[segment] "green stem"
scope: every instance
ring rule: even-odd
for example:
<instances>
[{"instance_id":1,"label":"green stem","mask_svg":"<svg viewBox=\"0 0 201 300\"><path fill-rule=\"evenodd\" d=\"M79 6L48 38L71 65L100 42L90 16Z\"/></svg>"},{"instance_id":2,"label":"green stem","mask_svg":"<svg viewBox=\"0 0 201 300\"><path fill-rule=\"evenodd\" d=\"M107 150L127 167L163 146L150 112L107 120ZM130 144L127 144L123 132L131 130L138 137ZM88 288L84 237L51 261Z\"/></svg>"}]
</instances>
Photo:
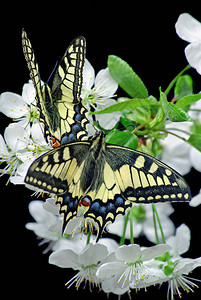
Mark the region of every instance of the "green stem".
<instances>
[{"instance_id":1,"label":"green stem","mask_svg":"<svg viewBox=\"0 0 201 300\"><path fill-rule=\"evenodd\" d=\"M171 89L174 85L175 83L181 75L191 67L190 65L187 65L176 77L172 80L166 89L164 93L165 93L166 97L167 95Z\"/></svg>"},{"instance_id":2,"label":"green stem","mask_svg":"<svg viewBox=\"0 0 201 300\"><path fill-rule=\"evenodd\" d=\"M134 240L133 227L133 216L134 215L130 214L130 243L133 244L134 244Z\"/></svg>"},{"instance_id":3,"label":"green stem","mask_svg":"<svg viewBox=\"0 0 201 300\"><path fill-rule=\"evenodd\" d=\"M155 234L156 240L156 244L159 244L159 239L157 230L156 219L154 208L154 204L152 204L153 219Z\"/></svg>"},{"instance_id":4,"label":"green stem","mask_svg":"<svg viewBox=\"0 0 201 300\"><path fill-rule=\"evenodd\" d=\"M120 241L119 245L120 243L120 246L124 244L125 239L125 235L128 221L129 220L130 210L124 217L124 222L123 231Z\"/></svg>"},{"instance_id":5,"label":"green stem","mask_svg":"<svg viewBox=\"0 0 201 300\"><path fill-rule=\"evenodd\" d=\"M170 134L184 141L185 142L186 142L188 141L184 138L170 131L166 130L159 130L160 132L164 132L168 134Z\"/></svg>"},{"instance_id":6,"label":"green stem","mask_svg":"<svg viewBox=\"0 0 201 300\"><path fill-rule=\"evenodd\" d=\"M165 236L164 235L162 226L160 220L156 207L154 203L152 203L152 208L153 212L155 215L159 226L162 238L163 243L165 244L166 243Z\"/></svg>"},{"instance_id":7,"label":"green stem","mask_svg":"<svg viewBox=\"0 0 201 300\"><path fill-rule=\"evenodd\" d=\"M88 231L86 244L87 246L90 242L91 234L92 232L90 227L89 225L89 230Z\"/></svg>"}]
</instances>

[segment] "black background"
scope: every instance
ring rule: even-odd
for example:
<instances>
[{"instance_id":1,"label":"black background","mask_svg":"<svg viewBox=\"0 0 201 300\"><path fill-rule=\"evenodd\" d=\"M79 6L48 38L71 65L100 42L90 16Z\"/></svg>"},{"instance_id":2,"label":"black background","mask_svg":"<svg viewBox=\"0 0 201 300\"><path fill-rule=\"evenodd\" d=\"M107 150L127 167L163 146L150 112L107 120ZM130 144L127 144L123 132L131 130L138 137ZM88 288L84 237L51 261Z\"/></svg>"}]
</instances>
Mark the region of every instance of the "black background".
<instances>
[{"instance_id":1,"label":"black background","mask_svg":"<svg viewBox=\"0 0 201 300\"><path fill-rule=\"evenodd\" d=\"M131 65L144 82L150 94L158 97L158 89L160 85L163 91L176 74L184 68L187 64L184 53L184 49L187 44L178 37L174 27L179 14L188 12L201 21L200 5L199 1L190 1L188 5L178 1L139 1L115 1L103 0L101 1L57 1L45 3L32 2L28 1L22 5L18 4L14 6L5 3L1 11L0 30L0 67L1 77L0 92L10 91L21 94L23 84L29 80L28 71L22 51L21 42L21 31L24 26L32 43L39 63L42 80L47 80L59 56L62 56L70 41L78 35L83 35L87 41L87 57L97 72L107 66L107 58L109 54L114 54L119 56ZM81 288L77 292L73 287L67 291L64 285L74 274L71 270L63 269L48 264L48 255L42 255L42 248L37 246L38 242L34 234L25 229L24 225L32 219L28 212L28 203L32 200L30 192L21 186L5 185L7 178L1 178L1 236L2 278L7 295L34 297L50 299L73 296L102 299L107 299L104 293L90 292ZM201 256L200 235L200 219L201 207L191 208L186 204L174 204L175 212L171 217L177 227L184 222L192 229L192 241L190 249L186 256L194 258ZM157 287L149 288L147 293L140 291L137 296L132 291L133 297L147 299L150 295L158 299L166 299L166 285L160 291ZM201 174L193 169L186 177L192 189L192 194L196 195L201 187ZM194 80L194 93L201 91L201 77L193 70L189 70ZM12 121L1 114L0 134L3 134L5 127ZM200 291L196 289L195 293L188 295L184 294L182 299L200 299ZM198 268L191 277L201 278L201 272ZM117 296L110 296L111 299L117 299ZM117 92L121 96L121 89ZM122 298L127 300L127 295Z\"/></svg>"}]
</instances>

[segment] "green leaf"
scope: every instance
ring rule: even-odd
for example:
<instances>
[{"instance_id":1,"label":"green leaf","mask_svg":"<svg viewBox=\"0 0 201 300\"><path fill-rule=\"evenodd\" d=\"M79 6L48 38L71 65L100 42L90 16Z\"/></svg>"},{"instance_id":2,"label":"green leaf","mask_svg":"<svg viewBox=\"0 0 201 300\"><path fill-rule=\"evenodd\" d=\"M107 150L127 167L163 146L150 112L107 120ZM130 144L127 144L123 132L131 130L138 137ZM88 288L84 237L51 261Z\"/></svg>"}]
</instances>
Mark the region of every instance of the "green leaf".
<instances>
[{"instance_id":1,"label":"green leaf","mask_svg":"<svg viewBox=\"0 0 201 300\"><path fill-rule=\"evenodd\" d=\"M194 147L201 152L201 133L196 133L195 135L195 133L191 135L187 141L190 145Z\"/></svg>"},{"instance_id":2,"label":"green leaf","mask_svg":"<svg viewBox=\"0 0 201 300\"><path fill-rule=\"evenodd\" d=\"M131 132L115 130L106 135L105 139L107 143L118 145L131 148L132 149L136 149L138 146L138 140L137 136L131 133Z\"/></svg>"},{"instance_id":3,"label":"green leaf","mask_svg":"<svg viewBox=\"0 0 201 300\"><path fill-rule=\"evenodd\" d=\"M174 91L176 99L178 99L178 100L188 95L193 94L193 81L191 77L192 76L186 75L182 76L180 76L177 81L175 87Z\"/></svg>"},{"instance_id":4,"label":"green leaf","mask_svg":"<svg viewBox=\"0 0 201 300\"><path fill-rule=\"evenodd\" d=\"M133 98L143 98L143 99L148 97L148 92L143 82L142 81L129 65L129 64L117 56L111 54L108 58L108 63L109 71L114 80L118 83L121 88L125 91Z\"/></svg>"},{"instance_id":5,"label":"green leaf","mask_svg":"<svg viewBox=\"0 0 201 300\"><path fill-rule=\"evenodd\" d=\"M189 105L201 99L201 93L197 93L199 94L190 95L186 96L176 102L178 103L174 104L178 107L181 107Z\"/></svg>"},{"instance_id":6,"label":"green leaf","mask_svg":"<svg viewBox=\"0 0 201 300\"><path fill-rule=\"evenodd\" d=\"M106 109L98 110L100 111L91 112L91 114L96 114L111 113L119 111L127 110L128 109L132 109L136 107L143 106L155 105L159 105L160 104L156 103L149 99L135 99L137 98L133 99L126 100L122 102L118 102L110 106L105 108Z\"/></svg>"},{"instance_id":7,"label":"green leaf","mask_svg":"<svg viewBox=\"0 0 201 300\"><path fill-rule=\"evenodd\" d=\"M161 90L160 93L160 101L162 105L163 110L166 116L170 121L175 122L190 121L191 119L185 111L177 107L173 104L167 101L166 96Z\"/></svg>"}]
</instances>

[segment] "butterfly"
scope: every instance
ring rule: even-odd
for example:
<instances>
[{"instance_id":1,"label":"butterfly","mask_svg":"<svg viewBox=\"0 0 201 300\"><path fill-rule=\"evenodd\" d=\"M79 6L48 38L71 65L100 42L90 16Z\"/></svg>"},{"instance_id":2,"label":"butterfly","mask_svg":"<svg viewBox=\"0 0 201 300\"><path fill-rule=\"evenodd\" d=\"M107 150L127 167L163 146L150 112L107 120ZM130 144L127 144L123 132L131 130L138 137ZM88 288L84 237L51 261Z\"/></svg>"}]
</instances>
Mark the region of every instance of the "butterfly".
<instances>
[{"instance_id":1,"label":"butterfly","mask_svg":"<svg viewBox=\"0 0 201 300\"><path fill-rule=\"evenodd\" d=\"M24 29L22 32L22 42L23 50L27 63L32 81L34 85L36 93L36 101L40 116L39 115L40 120L44 125L44 131L46 140L50 139L53 147L57 147L61 144L66 143L70 141L81 140L86 137L88 121L87 116L87 110L84 106L81 97L80 97L82 85L82 78L84 62L85 61L86 43L85 38L81 36L74 39L70 44L54 73L51 89L47 83L42 85L38 66L32 46Z\"/></svg>"},{"instance_id":2,"label":"butterfly","mask_svg":"<svg viewBox=\"0 0 201 300\"><path fill-rule=\"evenodd\" d=\"M56 194L57 198L56 202L60 207L60 212L63 216L63 231L64 233L70 220L76 217L81 207L84 208L84 219L91 220L97 225L97 240L107 224L114 221L118 215L124 215L127 210L129 210L133 203L173 202L176 201L190 201L191 197L191 193L188 185L180 174L157 159L139 151L116 145L108 144L104 140L105 135L103 131L97 131L96 134L85 141L76 141L65 144L46 153L36 159L32 164L29 169L25 179L26 183L48 192Z\"/></svg>"}]
</instances>

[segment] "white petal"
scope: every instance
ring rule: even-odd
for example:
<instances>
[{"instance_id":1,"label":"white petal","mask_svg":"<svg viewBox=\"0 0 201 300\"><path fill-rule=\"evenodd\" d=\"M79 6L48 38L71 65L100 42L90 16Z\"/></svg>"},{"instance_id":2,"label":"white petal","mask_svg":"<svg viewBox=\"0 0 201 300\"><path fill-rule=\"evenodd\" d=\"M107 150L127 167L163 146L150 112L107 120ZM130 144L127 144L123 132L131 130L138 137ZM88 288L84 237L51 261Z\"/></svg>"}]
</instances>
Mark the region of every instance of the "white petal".
<instances>
[{"instance_id":1,"label":"white petal","mask_svg":"<svg viewBox=\"0 0 201 300\"><path fill-rule=\"evenodd\" d=\"M195 207L201 204L201 189L199 193L199 194L193 197L189 204L190 206Z\"/></svg>"},{"instance_id":2,"label":"white petal","mask_svg":"<svg viewBox=\"0 0 201 300\"><path fill-rule=\"evenodd\" d=\"M38 200L34 201L31 201L29 204L29 211L32 216L36 221L36 222L46 224L49 226L55 223L56 218L53 214L46 211L43 207L43 201L39 201Z\"/></svg>"},{"instance_id":3,"label":"white petal","mask_svg":"<svg viewBox=\"0 0 201 300\"><path fill-rule=\"evenodd\" d=\"M80 268L81 266L78 261L78 254L73 251L69 249L64 249L52 253L49 258L49 263L52 264L56 265L62 268L72 268L75 270L81 269Z\"/></svg>"},{"instance_id":4,"label":"white petal","mask_svg":"<svg viewBox=\"0 0 201 300\"><path fill-rule=\"evenodd\" d=\"M26 148L29 140L29 134L22 126L17 123L11 123L5 130L4 135L6 142L11 149L15 152L19 151L17 150L22 150Z\"/></svg>"},{"instance_id":5,"label":"white petal","mask_svg":"<svg viewBox=\"0 0 201 300\"><path fill-rule=\"evenodd\" d=\"M96 120L100 123L101 127L105 128L106 129L110 129L114 128L114 127L119 120L121 116L121 113L120 112L117 112L113 113L99 115L96 115Z\"/></svg>"},{"instance_id":6,"label":"white petal","mask_svg":"<svg viewBox=\"0 0 201 300\"><path fill-rule=\"evenodd\" d=\"M7 149L6 144L1 134L0 135L0 157L5 156L3 155L8 155L8 153L9 153Z\"/></svg>"},{"instance_id":7,"label":"white petal","mask_svg":"<svg viewBox=\"0 0 201 300\"><path fill-rule=\"evenodd\" d=\"M116 295L122 295L128 291L129 291L129 284L127 280L122 288L122 285L118 281L121 275L118 275L103 281L102 284L102 289L106 294L112 293Z\"/></svg>"},{"instance_id":8,"label":"white petal","mask_svg":"<svg viewBox=\"0 0 201 300\"><path fill-rule=\"evenodd\" d=\"M174 270L174 275L176 272L177 276L179 275L185 274L187 275L196 268L200 266L201 266L201 256L200 258L194 259L186 258L182 258L176 266Z\"/></svg>"},{"instance_id":9,"label":"white petal","mask_svg":"<svg viewBox=\"0 0 201 300\"><path fill-rule=\"evenodd\" d=\"M159 214L160 219L163 230L163 232L166 238L174 234L175 228L174 223L169 218L164 215L161 215ZM153 221L153 217L151 218L149 218L144 222L143 231L148 240L154 243L156 242L155 232L154 227ZM157 229L159 240L162 244L162 238L160 230L158 223L157 224Z\"/></svg>"},{"instance_id":10,"label":"white petal","mask_svg":"<svg viewBox=\"0 0 201 300\"><path fill-rule=\"evenodd\" d=\"M83 70L83 82L82 89L86 90L90 90L92 87L94 83L95 77L95 73L94 69L90 63L86 58L85 61L85 62Z\"/></svg>"},{"instance_id":11,"label":"white petal","mask_svg":"<svg viewBox=\"0 0 201 300\"><path fill-rule=\"evenodd\" d=\"M35 102L36 93L35 90L34 86L31 80L29 80L29 83L25 83L22 90L22 95L23 99L27 102L26 103L30 105L30 104L34 104Z\"/></svg>"},{"instance_id":12,"label":"white petal","mask_svg":"<svg viewBox=\"0 0 201 300\"><path fill-rule=\"evenodd\" d=\"M88 244L81 254L80 255L78 259L81 265L87 266L92 264L96 264L107 257L108 253L106 246L99 244Z\"/></svg>"},{"instance_id":13,"label":"white petal","mask_svg":"<svg viewBox=\"0 0 201 300\"><path fill-rule=\"evenodd\" d=\"M201 172L201 152L194 148L191 148L190 151L190 158L192 166L198 171Z\"/></svg>"},{"instance_id":14,"label":"white petal","mask_svg":"<svg viewBox=\"0 0 201 300\"><path fill-rule=\"evenodd\" d=\"M196 69L196 70L200 75L201 73L201 41L200 43L196 43L190 44L185 48L185 54L188 61L191 66Z\"/></svg>"},{"instance_id":15,"label":"white petal","mask_svg":"<svg viewBox=\"0 0 201 300\"><path fill-rule=\"evenodd\" d=\"M137 261L141 254L141 250L139 245L133 244L129 244L131 245L123 245L118 248L115 253L116 258L121 261L128 262L133 262Z\"/></svg>"},{"instance_id":16,"label":"white petal","mask_svg":"<svg viewBox=\"0 0 201 300\"><path fill-rule=\"evenodd\" d=\"M95 81L95 86L94 88L97 94L103 96L108 97L113 96L116 91L118 87L118 85L116 82L111 76L107 67L106 69L104 69L100 70L96 76Z\"/></svg>"},{"instance_id":17,"label":"white petal","mask_svg":"<svg viewBox=\"0 0 201 300\"><path fill-rule=\"evenodd\" d=\"M20 164L17 170L17 174L24 178L25 178L25 177L30 166L33 161L28 159L26 160L22 163Z\"/></svg>"},{"instance_id":18,"label":"white petal","mask_svg":"<svg viewBox=\"0 0 201 300\"><path fill-rule=\"evenodd\" d=\"M161 160L168 165L177 171L182 175L186 174L190 171L191 167L191 163L189 159L189 153L191 146L186 143L183 141L170 134L168 134L168 135L164 140L160 141L164 148L161 156ZM179 135L184 136L180 133L179 131ZM173 123L172 126L176 126ZM182 129L185 130L185 127ZM177 129L181 129L183 128L179 128ZM174 153L174 155L171 154Z\"/></svg>"},{"instance_id":19,"label":"white petal","mask_svg":"<svg viewBox=\"0 0 201 300\"><path fill-rule=\"evenodd\" d=\"M47 145L47 143L44 136L43 129L43 124L42 124L38 122L39 123L34 123L32 126L30 131L31 131L32 138L41 145Z\"/></svg>"},{"instance_id":20,"label":"white petal","mask_svg":"<svg viewBox=\"0 0 201 300\"><path fill-rule=\"evenodd\" d=\"M163 254L171 249L171 247L169 245L165 244L158 244L158 245L147 248L142 250L142 261L146 261L150 260L155 257L157 257Z\"/></svg>"},{"instance_id":21,"label":"white petal","mask_svg":"<svg viewBox=\"0 0 201 300\"><path fill-rule=\"evenodd\" d=\"M17 94L9 92L4 92L6 93L2 93L0 97L0 111L6 115L8 117L13 118L17 118L21 117L27 113L28 109L23 97Z\"/></svg>"},{"instance_id":22,"label":"white petal","mask_svg":"<svg viewBox=\"0 0 201 300\"><path fill-rule=\"evenodd\" d=\"M58 239L58 240L53 246L53 251L56 251L65 249L69 249L73 251L78 254L82 252L86 245L87 236L83 235L82 238L80 234L77 234L76 236L75 234L73 238L66 239L62 238L63 239Z\"/></svg>"},{"instance_id":23,"label":"white petal","mask_svg":"<svg viewBox=\"0 0 201 300\"><path fill-rule=\"evenodd\" d=\"M108 238L101 238L98 243L103 245L106 246L109 254L114 252L119 246L119 245L114 239Z\"/></svg>"},{"instance_id":24,"label":"white petal","mask_svg":"<svg viewBox=\"0 0 201 300\"><path fill-rule=\"evenodd\" d=\"M19 185L24 184L25 184L24 179L25 178L19 175L15 175L17 176L11 176L9 180L10 180L10 182L14 184L15 185L21 184Z\"/></svg>"},{"instance_id":25,"label":"white petal","mask_svg":"<svg viewBox=\"0 0 201 300\"><path fill-rule=\"evenodd\" d=\"M110 276L115 276L115 275L123 273L127 266L122 262L118 262L118 261L116 262L111 262L102 264L98 269L96 274L99 279L106 279L112 277Z\"/></svg>"},{"instance_id":26,"label":"white petal","mask_svg":"<svg viewBox=\"0 0 201 300\"><path fill-rule=\"evenodd\" d=\"M167 244L169 244L172 248L171 252L174 257L176 257L188 251L188 250L190 246L190 229L184 224L183 224L177 228L175 236L172 236L167 239Z\"/></svg>"},{"instance_id":27,"label":"white petal","mask_svg":"<svg viewBox=\"0 0 201 300\"><path fill-rule=\"evenodd\" d=\"M55 204L56 200L56 198L49 198L45 200L47 201L43 203L43 208L47 211L56 215L59 215L59 206Z\"/></svg>"},{"instance_id":28,"label":"white petal","mask_svg":"<svg viewBox=\"0 0 201 300\"><path fill-rule=\"evenodd\" d=\"M175 28L176 26L176 31L180 38L189 42L190 43L198 42L201 41L201 23L199 22L194 18L190 15L186 13L184 13L180 15L177 22L176 23Z\"/></svg>"}]
</instances>

